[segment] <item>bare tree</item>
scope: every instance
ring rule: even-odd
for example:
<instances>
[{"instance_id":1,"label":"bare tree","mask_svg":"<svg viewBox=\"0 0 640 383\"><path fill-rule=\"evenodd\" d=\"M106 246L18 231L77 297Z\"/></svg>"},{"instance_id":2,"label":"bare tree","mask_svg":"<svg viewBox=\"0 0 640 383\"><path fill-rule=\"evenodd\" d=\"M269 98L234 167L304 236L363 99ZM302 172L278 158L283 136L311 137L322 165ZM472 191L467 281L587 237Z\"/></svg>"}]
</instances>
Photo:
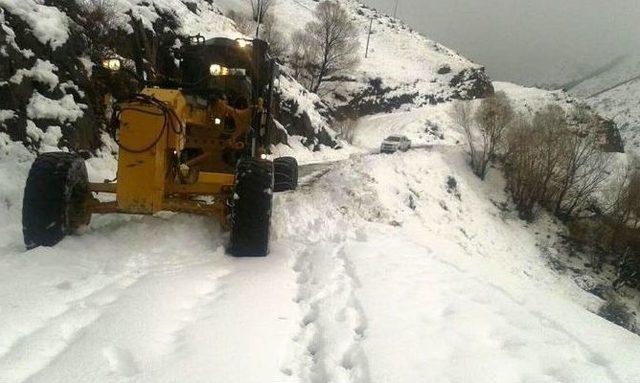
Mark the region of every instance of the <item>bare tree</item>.
<instances>
[{"instance_id":1,"label":"bare tree","mask_svg":"<svg viewBox=\"0 0 640 383\"><path fill-rule=\"evenodd\" d=\"M532 124L526 116L518 115L514 120L506 136L505 173L507 180L507 184L520 215L522 219L530 220L535 217L535 208L544 185L539 181L544 178L544 169L539 160L540 156L536 149L541 139L534 129Z\"/></svg>"},{"instance_id":2,"label":"bare tree","mask_svg":"<svg viewBox=\"0 0 640 383\"><path fill-rule=\"evenodd\" d=\"M567 219L577 211L583 210L591 203L590 199L600 188L609 176L608 170L611 155L601 151L597 132L592 131L585 138L575 134L565 136L561 147L563 154L562 162L557 175L558 182L554 207L554 213L559 217Z\"/></svg>"},{"instance_id":3,"label":"bare tree","mask_svg":"<svg viewBox=\"0 0 640 383\"><path fill-rule=\"evenodd\" d=\"M313 75L317 70L320 53L319 47L312 35L302 30L300 30L293 33L291 40L291 45L289 57L290 65L293 71L291 75L306 88L310 90L313 85Z\"/></svg>"},{"instance_id":4,"label":"bare tree","mask_svg":"<svg viewBox=\"0 0 640 383\"><path fill-rule=\"evenodd\" d=\"M504 92L498 92L491 97L483 99L475 114L475 120L479 127L482 141L481 154L477 160L476 173L481 179L485 178L487 173L488 165L494 158L499 147L502 143L505 131L511 122L514 114L509 98Z\"/></svg>"},{"instance_id":5,"label":"bare tree","mask_svg":"<svg viewBox=\"0 0 640 383\"><path fill-rule=\"evenodd\" d=\"M505 131L513 119L514 113L507 95L503 92L498 92L493 96L482 100L480 105L475 112L470 102L459 102L454 105L453 118L463 129L469 149L470 163L475 174L482 179L486 177L489 163L495 158L498 148L502 145Z\"/></svg>"},{"instance_id":6,"label":"bare tree","mask_svg":"<svg viewBox=\"0 0 640 383\"><path fill-rule=\"evenodd\" d=\"M614 183L612 188L613 190L611 202L608 208L608 213L614 220L617 225L631 227L635 229L640 228L640 159L636 158L626 165L618 178Z\"/></svg>"},{"instance_id":7,"label":"bare tree","mask_svg":"<svg viewBox=\"0 0 640 383\"><path fill-rule=\"evenodd\" d=\"M462 127L468 147L469 151L471 165L475 173L476 166L477 152L476 145L475 122L473 116L473 107L471 103L467 101L459 101L454 104L452 113L452 117L457 124Z\"/></svg>"},{"instance_id":8,"label":"bare tree","mask_svg":"<svg viewBox=\"0 0 640 383\"><path fill-rule=\"evenodd\" d=\"M269 43L270 52L273 57L282 58L287 54L287 43L285 39L285 36L278 27L278 23L276 17L270 14L265 16L263 23L264 27L260 30L260 38L261 38Z\"/></svg>"},{"instance_id":9,"label":"bare tree","mask_svg":"<svg viewBox=\"0 0 640 383\"><path fill-rule=\"evenodd\" d=\"M275 3L275 0L249 0L252 10L252 15L253 21L258 23L262 23L266 16L269 12L271 8Z\"/></svg>"},{"instance_id":10,"label":"bare tree","mask_svg":"<svg viewBox=\"0 0 640 383\"><path fill-rule=\"evenodd\" d=\"M610 154L603 152L600 146L595 116L568 116L563 109L556 105L550 105L536 113L531 123L522 121L525 117L518 117L506 137L505 170L510 191L522 217L529 220L535 217L536 208L546 208L562 219L575 218L594 204L594 196L598 193L609 176ZM568 121L580 121L578 125L569 125Z\"/></svg>"},{"instance_id":11,"label":"bare tree","mask_svg":"<svg viewBox=\"0 0 640 383\"><path fill-rule=\"evenodd\" d=\"M317 93L324 81L342 71L352 68L359 62L358 51L359 44L357 27L347 12L338 2L324 1L317 6L314 12L315 19L307 24L304 28L296 34L298 40L313 45L307 48L296 46L291 56L300 55L305 58L299 67L295 69L308 84L308 89ZM295 52L302 48L303 52Z\"/></svg>"},{"instance_id":12,"label":"bare tree","mask_svg":"<svg viewBox=\"0 0 640 383\"><path fill-rule=\"evenodd\" d=\"M538 112L530 122L526 116L520 115L515 118L506 137L505 171L510 191L522 218L529 220L534 218L539 208L546 206L553 200L557 170L562 160L562 153L558 144L561 136L567 132L564 112L560 107L550 106Z\"/></svg>"},{"instance_id":13,"label":"bare tree","mask_svg":"<svg viewBox=\"0 0 640 383\"><path fill-rule=\"evenodd\" d=\"M353 141L355 137L356 129L358 121L354 119L348 118L337 122L338 138L343 140L349 144L353 144Z\"/></svg>"},{"instance_id":14,"label":"bare tree","mask_svg":"<svg viewBox=\"0 0 640 383\"><path fill-rule=\"evenodd\" d=\"M80 0L79 3L80 8L79 23L83 28L88 38L88 42L96 54L102 54L101 50L108 48L112 48L112 41L109 41L109 36L112 31L116 29L117 14L114 0Z\"/></svg>"}]
</instances>

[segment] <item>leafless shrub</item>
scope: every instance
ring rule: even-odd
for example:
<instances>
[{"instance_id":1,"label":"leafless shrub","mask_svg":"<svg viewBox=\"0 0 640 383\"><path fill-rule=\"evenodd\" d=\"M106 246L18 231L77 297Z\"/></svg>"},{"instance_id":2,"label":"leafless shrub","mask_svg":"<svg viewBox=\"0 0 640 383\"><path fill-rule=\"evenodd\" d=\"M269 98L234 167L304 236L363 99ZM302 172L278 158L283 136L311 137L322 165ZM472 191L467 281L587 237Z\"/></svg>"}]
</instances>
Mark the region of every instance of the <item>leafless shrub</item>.
<instances>
[{"instance_id":1,"label":"leafless shrub","mask_svg":"<svg viewBox=\"0 0 640 383\"><path fill-rule=\"evenodd\" d=\"M533 125L526 116L519 115L514 121L506 137L505 171L508 187L522 219L531 220L535 215L535 209L546 187L543 181L549 173L548 166L556 161L556 156L547 156L547 164L540 160L544 157L540 151L539 143L545 139L544 135L534 130ZM547 155L550 149L547 146Z\"/></svg>"},{"instance_id":2,"label":"leafless shrub","mask_svg":"<svg viewBox=\"0 0 640 383\"><path fill-rule=\"evenodd\" d=\"M267 14L262 21L262 26L259 30L259 37L269 43L271 55L278 58L283 58L287 52L287 43L284 35L277 26L278 23L274 15ZM249 14L232 10L227 13L227 17L234 21L237 30L243 34L251 36L255 35L257 24Z\"/></svg>"},{"instance_id":3,"label":"leafless shrub","mask_svg":"<svg viewBox=\"0 0 640 383\"><path fill-rule=\"evenodd\" d=\"M314 13L315 19L307 24L304 28L294 34L292 41L291 64L297 79L313 92L317 92L325 81L332 76L355 66L359 62L357 54L359 44L357 27L343 7L337 2L325 1L318 4Z\"/></svg>"},{"instance_id":4,"label":"leafless shrub","mask_svg":"<svg viewBox=\"0 0 640 383\"><path fill-rule=\"evenodd\" d=\"M602 152L597 132L594 128L594 121L586 119L579 125L570 126L567 121L571 118L557 105L551 105L536 113L531 123L523 116L517 117L507 136L506 143L505 167L509 188L523 218L532 219L535 215L536 207L544 207L563 219L575 218L578 213L590 207L594 196L607 180L610 155Z\"/></svg>"},{"instance_id":5,"label":"leafless shrub","mask_svg":"<svg viewBox=\"0 0 640 383\"><path fill-rule=\"evenodd\" d=\"M262 22L269 13L271 7L275 4L275 0L249 0L252 10L252 18L254 22Z\"/></svg>"},{"instance_id":6,"label":"leafless shrub","mask_svg":"<svg viewBox=\"0 0 640 383\"><path fill-rule=\"evenodd\" d=\"M613 185L610 201L608 208L608 213L617 224L634 228L640 228L640 160L636 158L627 165Z\"/></svg>"},{"instance_id":7,"label":"leafless shrub","mask_svg":"<svg viewBox=\"0 0 640 383\"><path fill-rule=\"evenodd\" d=\"M287 52L287 44L285 36L278 27L278 23L276 17L270 14L265 17L263 27L260 31L260 37L269 43L271 55L278 58L283 58Z\"/></svg>"},{"instance_id":8,"label":"leafless shrub","mask_svg":"<svg viewBox=\"0 0 640 383\"><path fill-rule=\"evenodd\" d=\"M500 146L502 145L505 131L513 119L514 113L507 95L503 92L498 92L493 96L482 100L480 105L474 113L472 106L467 102L460 102L454 106L453 114L454 118L464 131L469 149L470 161L473 170L476 175L482 179L486 177L489 163L494 159Z\"/></svg>"},{"instance_id":9,"label":"leafless shrub","mask_svg":"<svg viewBox=\"0 0 640 383\"><path fill-rule=\"evenodd\" d=\"M116 27L117 13L115 9L114 0L79 0L80 11L78 23L82 26L88 38L88 41L94 50L100 50L109 45L109 38L111 33Z\"/></svg>"},{"instance_id":10,"label":"leafless shrub","mask_svg":"<svg viewBox=\"0 0 640 383\"><path fill-rule=\"evenodd\" d=\"M354 141L358 121L355 119L348 118L337 122L338 138L343 140L349 144L353 144L353 139Z\"/></svg>"},{"instance_id":11,"label":"leafless shrub","mask_svg":"<svg viewBox=\"0 0 640 383\"><path fill-rule=\"evenodd\" d=\"M505 131L513 119L514 113L510 101L504 92L497 92L494 96L483 99L474 117L480 131L481 141L480 155L476 162L476 174L483 180L486 176L489 162L493 160L497 153L499 146L502 145Z\"/></svg>"},{"instance_id":12,"label":"leafless shrub","mask_svg":"<svg viewBox=\"0 0 640 383\"><path fill-rule=\"evenodd\" d=\"M476 145L477 128L473 117L474 113L473 107L471 103L465 101L455 102L451 115L452 117L457 124L463 128L469 152L471 165L475 173L478 155Z\"/></svg>"}]
</instances>

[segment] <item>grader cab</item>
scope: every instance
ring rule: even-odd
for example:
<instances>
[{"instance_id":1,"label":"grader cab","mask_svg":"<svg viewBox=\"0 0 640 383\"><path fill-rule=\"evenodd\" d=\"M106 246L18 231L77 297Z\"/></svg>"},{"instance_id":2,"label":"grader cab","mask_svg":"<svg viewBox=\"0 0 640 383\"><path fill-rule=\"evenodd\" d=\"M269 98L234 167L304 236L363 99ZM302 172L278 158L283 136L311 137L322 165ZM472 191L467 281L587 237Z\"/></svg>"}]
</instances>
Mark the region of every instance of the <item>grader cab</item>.
<instances>
[{"instance_id":1,"label":"grader cab","mask_svg":"<svg viewBox=\"0 0 640 383\"><path fill-rule=\"evenodd\" d=\"M181 212L215 217L231 231L229 252L237 256L262 256L267 255L273 192L291 190L297 188L297 162L291 157L276 158L273 162L266 159L271 139L274 82L278 76L277 62L269 57L267 43L260 40L235 40L224 38L205 40L199 35L188 39L177 55L180 60L180 76L146 88L129 100L115 106L112 121L115 139L119 146L117 177L113 182L89 183L83 158L76 154L63 152L41 154L32 165L25 188L23 210L23 233L27 248L55 245L67 235L88 224L92 214L122 213L151 215L161 211ZM104 67L119 71L122 64L112 59L105 60ZM114 194L115 198L103 198L104 194Z\"/></svg>"}]
</instances>

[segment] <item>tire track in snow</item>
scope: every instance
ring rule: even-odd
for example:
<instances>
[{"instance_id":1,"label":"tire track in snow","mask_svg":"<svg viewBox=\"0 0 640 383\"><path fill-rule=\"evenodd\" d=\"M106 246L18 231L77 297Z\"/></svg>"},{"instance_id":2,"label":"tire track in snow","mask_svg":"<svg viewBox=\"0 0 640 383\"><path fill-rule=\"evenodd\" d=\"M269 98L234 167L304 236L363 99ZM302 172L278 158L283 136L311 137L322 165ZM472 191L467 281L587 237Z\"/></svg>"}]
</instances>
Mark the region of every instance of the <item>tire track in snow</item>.
<instances>
[{"instance_id":1,"label":"tire track in snow","mask_svg":"<svg viewBox=\"0 0 640 383\"><path fill-rule=\"evenodd\" d=\"M299 305L302 313L299 332L293 338L294 357L291 365L283 369L284 374L295 376L299 381L316 383L335 382L365 383L370 381L367 359L361 346L361 341L365 338L366 318L355 294L358 283L353 273L353 267L348 260L344 251L344 238L338 238L333 241L308 243L305 249L297 253L293 267L297 277L298 290L296 301Z\"/></svg>"},{"instance_id":2,"label":"tire track in snow","mask_svg":"<svg viewBox=\"0 0 640 383\"><path fill-rule=\"evenodd\" d=\"M85 329L98 320L102 314L102 308L116 302L126 289L137 282L144 274L132 269L119 276L113 281L92 290L80 297L67 302L67 309L60 313L46 319L40 326L15 340L11 344L0 357L0 381L23 381L43 370L80 337Z\"/></svg>"}]
</instances>

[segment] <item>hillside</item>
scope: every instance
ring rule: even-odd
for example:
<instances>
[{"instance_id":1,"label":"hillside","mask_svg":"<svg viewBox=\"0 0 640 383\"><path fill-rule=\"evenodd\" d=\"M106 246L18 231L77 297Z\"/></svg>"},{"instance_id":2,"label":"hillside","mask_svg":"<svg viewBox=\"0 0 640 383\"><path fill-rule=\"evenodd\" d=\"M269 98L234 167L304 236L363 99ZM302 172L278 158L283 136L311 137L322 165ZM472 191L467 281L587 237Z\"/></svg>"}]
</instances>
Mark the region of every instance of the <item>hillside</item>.
<instances>
[{"instance_id":1,"label":"hillside","mask_svg":"<svg viewBox=\"0 0 640 383\"><path fill-rule=\"evenodd\" d=\"M99 93L109 91L117 95L133 85L125 80L111 81L99 64L101 59L97 49L130 58L134 49L136 21L140 22L144 35L141 39L149 52L156 46L175 46L180 38L200 33L206 38L218 36L240 37L232 21L222 14L230 9L241 10L247 7L247 2L226 0L216 2L197 0L189 2L176 0L115 0L110 3L109 22L96 31L90 20L96 10L71 0L46 5L34 0L1 0L0 55L0 128L12 138L40 147L43 136L56 137L67 147L96 150L102 144L100 131L105 127L105 107ZM334 118L352 110L358 115L394 110L403 106L441 102L455 98L473 98L492 92L491 85L481 67L412 31L398 22L363 6L356 1L347 1L345 5L361 30L361 47L363 57L369 18L375 19L370 56L351 72L345 73L321 99L305 90L284 72L281 89L282 111L280 122L289 135L317 150L319 144L330 146L335 145L336 133L330 125ZM280 26L287 37L312 17L314 1L282 0L274 10ZM99 32L106 42L97 45L90 37ZM149 65L160 64L160 55L146 58ZM49 23L45 26L38 20L46 17ZM29 107L37 101L38 107Z\"/></svg>"}]
</instances>

